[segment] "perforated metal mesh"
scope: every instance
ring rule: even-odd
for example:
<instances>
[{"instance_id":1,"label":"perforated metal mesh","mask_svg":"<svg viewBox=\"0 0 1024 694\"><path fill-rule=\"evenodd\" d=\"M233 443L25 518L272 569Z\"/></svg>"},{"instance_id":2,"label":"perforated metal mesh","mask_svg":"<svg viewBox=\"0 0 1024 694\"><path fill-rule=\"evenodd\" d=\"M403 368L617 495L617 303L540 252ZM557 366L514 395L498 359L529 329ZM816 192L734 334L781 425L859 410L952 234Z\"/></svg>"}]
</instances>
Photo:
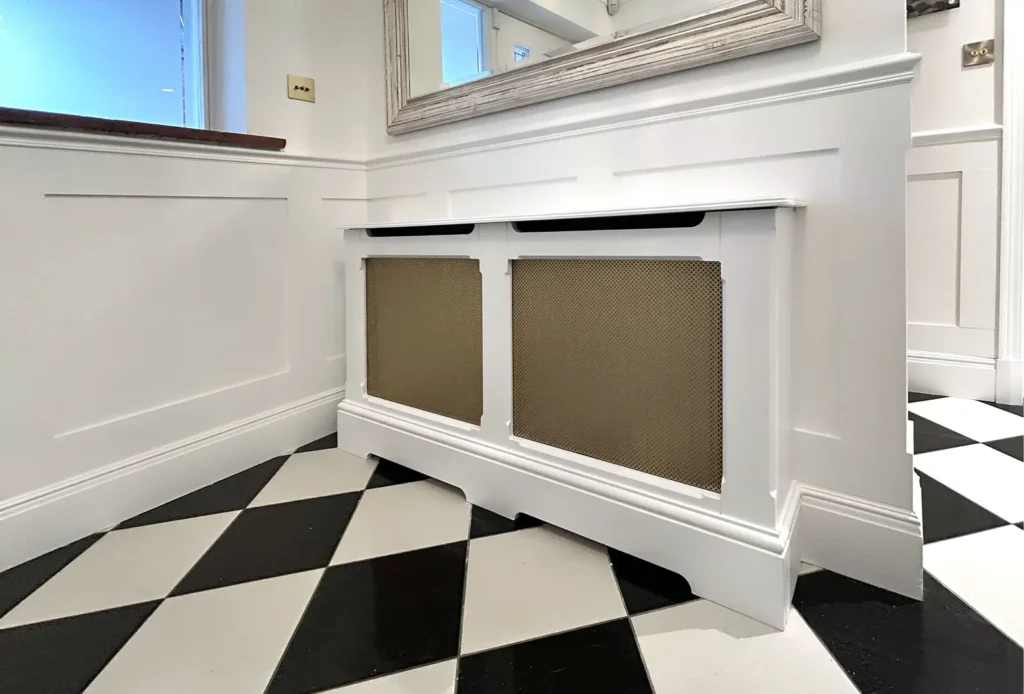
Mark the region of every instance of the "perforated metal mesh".
<instances>
[{"instance_id":1,"label":"perforated metal mesh","mask_svg":"<svg viewBox=\"0 0 1024 694\"><path fill-rule=\"evenodd\" d=\"M517 436L719 493L722 476L722 291L720 263L702 261L598 259L526 259L513 261L513 433Z\"/></svg>"},{"instance_id":2,"label":"perforated metal mesh","mask_svg":"<svg viewBox=\"0 0 1024 694\"><path fill-rule=\"evenodd\" d=\"M479 425L482 413L482 339L481 278L478 260L455 258L367 258L366 263L366 313L367 391L369 395L466 422Z\"/></svg>"}]
</instances>

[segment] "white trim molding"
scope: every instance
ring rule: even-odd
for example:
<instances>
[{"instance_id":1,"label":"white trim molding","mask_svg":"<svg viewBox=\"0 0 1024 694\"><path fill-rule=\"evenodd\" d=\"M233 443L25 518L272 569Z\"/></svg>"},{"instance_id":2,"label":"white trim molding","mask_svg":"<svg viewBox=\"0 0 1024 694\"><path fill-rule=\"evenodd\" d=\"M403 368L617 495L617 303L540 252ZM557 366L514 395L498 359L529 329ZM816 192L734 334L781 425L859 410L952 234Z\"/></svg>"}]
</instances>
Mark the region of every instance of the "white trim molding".
<instances>
[{"instance_id":1,"label":"white trim molding","mask_svg":"<svg viewBox=\"0 0 1024 694\"><path fill-rule=\"evenodd\" d=\"M21 147L93 152L156 157L164 157L257 164L366 171L366 161L355 157L345 158L320 157L242 148L231 148L215 145L158 139L149 139L115 134L14 126L0 126L0 146Z\"/></svg>"},{"instance_id":2,"label":"white trim molding","mask_svg":"<svg viewBox=\"0 0 1024 694\"><path fill-rule=\"evenodd\" d=\"M819 0L746 0L661 27L497 75L420 96L412 96L408 0L384 0L387 96L387 129L390 134L404 133L643 79L818 40L821 28Z\"/></svg>"},{"instance_id":3,"label":"white trim molding","mask_svg":"<svg viewBox=\"0 0 1024 694\"><path fill-rule=\"evenodd\" d=\"M985 141L1001 139L1003 130L1003 126L999 124L984 125L941 129L915 132L912 136L913 147L920 147L950 144L956 144Z\"/></svg>"},{"instance_id":4,"label":"white trim molding","mask_svg":"<svg viewBox=\"0 0 1024 694\"><path fill-rule=\"evenodd\" d=\"M238 472L328 434L334 430L337 403L344 397L344 388L335 388L141 454L31 492L5 500L0 505L0 571L95 532L107 529L126 519Z\"/></svg>"},{"instance_id":5,"label":"white trim molding","mask_svg":"<svg viewBox=\"0 0 1024 694\"><path fill-rule=\"evenodd\" d=\"M1020 404L1024 395L1024 273L1024 45L1020 42L1024 34L1024 2L1005 2L1003 10L1003 39L1000 43L1001 58L1003 69L1003 123L1000 252L998 349L996 400L1001 403Z\"/></svg>"},{"instance_id":6,"label":"white trim molding","mask_svg":"<svg viewBox=\"0 0 1024 694\"><path fill-rule=\"evenodd\" d=\"M908 378L910 390L940 395L946 395L991 401L995 396L997 360L990 358L921 351L908 351Z\"/></svg>"},{"instance_id":7,"label":"white trim molding","mask_svg":"<svg viewBox=\"0 0 1024 694\"><path fill-rule=\"evenodd\" d=\"M589 111L584 115L573 116L557 125L535 127L528 118L523 120L521 129L505 135L461 141L457 144L418 148L414 151L369 158L367 168L371 171L474 154L479 154L546 142L692 118L796 102L910 83L921 55L910 53L902 53L875 59L810 71L759 82L725 86L719 89L692 94L684 91L653 108L642 101L628 100L615 101L600 112Z\"/></svg>"},{"instance_id":8,"label":"white trim molding","mask_svg":"<svg viewBox=\"0 0 1024 694\"><path fill-rule=\"evenodd\" d=\"M923 590L922 545L923 541L921 519L915 511L880 504L837 492L799 483L800 509L797 530L799 534L800 558L804 561L852 578L916 599L921 599ZM915 491L919 484L917 477L913 476Z\"/></svg>"}]
</instances>

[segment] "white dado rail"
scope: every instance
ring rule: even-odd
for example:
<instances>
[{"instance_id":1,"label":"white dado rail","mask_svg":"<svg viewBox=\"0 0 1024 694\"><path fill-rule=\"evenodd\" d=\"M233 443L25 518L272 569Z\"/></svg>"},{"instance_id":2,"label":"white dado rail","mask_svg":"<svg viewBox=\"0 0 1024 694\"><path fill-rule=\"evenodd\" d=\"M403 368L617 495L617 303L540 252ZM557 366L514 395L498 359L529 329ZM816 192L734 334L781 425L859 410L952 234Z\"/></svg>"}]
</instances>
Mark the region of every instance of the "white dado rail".
<instances>
[{"instance_id":1,"label":"white dado rail","mask_svg":"<svg viewBox=\"0 0 1024 694\"><path fill-rule=\"evenodd\" d=\"M622 213L705 212L702 222L689 228L658 228L522 233L508 220L474 220L471 234L398 237L355 228L345 231L348 372L346 396L338 408L339 447L357 455L385 457L460 488L470 502L510 518L522 512L683 574L696 594L779 628L784 628L800 561L794 533L799 503L789 466L789 310L791 238L801 203L774 198ZM721 468L720 493L521 438L513 434L513 302L512 261L529 258L648 259L717 261L721 271ZM368 391L367 262L369 258L463 258L479 260L482 350L482 414L477 425L376 397Z\"/></svg>"}]
</instances>

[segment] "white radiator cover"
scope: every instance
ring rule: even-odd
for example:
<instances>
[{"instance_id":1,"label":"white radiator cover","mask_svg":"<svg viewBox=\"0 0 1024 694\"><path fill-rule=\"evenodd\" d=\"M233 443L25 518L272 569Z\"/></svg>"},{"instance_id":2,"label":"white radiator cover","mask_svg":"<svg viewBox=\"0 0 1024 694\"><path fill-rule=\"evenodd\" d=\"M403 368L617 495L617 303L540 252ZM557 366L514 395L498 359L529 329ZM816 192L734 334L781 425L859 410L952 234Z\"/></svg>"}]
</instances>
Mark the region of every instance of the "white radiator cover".
<instances>
[{"instance_id":1,"label":"white radiator cover","mask_svg":"<svg viewBox=\"0 0 1024 694\"><path fill-rule=\"evenodd\" d=\"M827 557L836 535L885 547L885 566L867 574L856 565L848 573L906 594L920 597L920 531L916 515L801 484L790 467L792 441L790 355L791 261L799 204L782 200L705 206L709 211L697 227L519 234L504 220L478 223L471 235L375 238L359 228L345 231L347 365L346 397L338 407L339 446L353 454L388 458L460 488L468 501L508 517L526 513L682 574L698 595L778 628L784 628L801 558L842 566L844 556ZM723 477L720 495L512 436L512 306L510 260L532 257L701 259L721 263L723 352ZM369 396L366 390L366 288L364 258L387 257L467 257L479 260L482 278L483 414L479 427ZM803 530L805 517L817 527Z\"/></svg>"}]
</instances>

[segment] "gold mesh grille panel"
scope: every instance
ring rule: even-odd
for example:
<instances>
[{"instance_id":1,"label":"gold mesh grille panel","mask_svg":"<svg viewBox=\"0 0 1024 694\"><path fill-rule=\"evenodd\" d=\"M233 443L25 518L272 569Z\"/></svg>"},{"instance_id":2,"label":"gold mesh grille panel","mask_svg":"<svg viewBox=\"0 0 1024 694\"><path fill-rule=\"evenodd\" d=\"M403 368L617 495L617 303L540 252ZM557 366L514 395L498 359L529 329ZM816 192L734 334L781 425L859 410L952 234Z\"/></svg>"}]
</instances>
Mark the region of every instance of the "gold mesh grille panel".
<instances>
[{"instance_id":1,"label":"gold mesh grille panel","mask_svg":"<svg viewBox=\"0 0 1024 694\"><path fill-rule=\"evenodd\" d=\"M718 493L722 477L722 289L719 263L699 261L594 259L527 259L513 261L513 431L514 435Z\"/></svg>"},{"instance_id":2,"label":"gold mesh grille panel","mask_svg":"<svg viewBox=\"0 0 1024 694\"><path fill-rule=\"evenodd\" d=\"M367 391L369 395L473 424L480 424L482 412L482 339L481 278L478 260L457 258L367 258L366 263L366 313Z\"/></svg>"}]
</instances>

